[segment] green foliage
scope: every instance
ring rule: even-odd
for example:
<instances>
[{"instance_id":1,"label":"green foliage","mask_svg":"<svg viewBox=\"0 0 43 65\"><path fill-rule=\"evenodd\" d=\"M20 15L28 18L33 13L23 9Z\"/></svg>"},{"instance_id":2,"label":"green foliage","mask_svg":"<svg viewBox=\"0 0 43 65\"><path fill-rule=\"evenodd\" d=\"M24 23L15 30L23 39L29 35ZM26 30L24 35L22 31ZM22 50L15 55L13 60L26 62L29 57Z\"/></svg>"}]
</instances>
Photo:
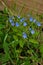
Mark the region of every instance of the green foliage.
<instances>
[{"instance_id":1,"label":"green foliage","mask_svg":"<svg viewBox=\"0 0 43 65\"><path fill-rule=\"evenodd\" d=\"M22 19L24 20L21 22L20 21L23 17L18 18L17 16L12 16L11 13L6 9L8 8L4 9L3 14L1 11L0 14L0 60L2 64L3 65L4 65L8 64L9 65L9 63L7 62L11 62L10 63L10 65L36 65L34 64L39 63L39 59L41 61L43 58L43 44L40 45L38 37L40 35L40 31L41 27L38 27L34 22L30 22L28 17L28 19L24 18L26 19ZM32 31L28 29L31 27L33 30ZM26 23L25 24L24 23L25 21ZM15 23L18 22L17 24ZM24 25L24 26L23 27L23 23ZM10 21L9 19L10 17ZM18 24L19 22L19 26ZM35 30L35 34L34 32Z\"/></svg>"},{"instance_id":2,"label":"green foliage","mask_svg":"<svg viewBox=\"0 0 43 65\"><path fill-rule=\"evenodd\" d=\"M41 53L42 59L43 57L43 44L41 44L39 48Z\"/></svg>"}]
</instances>

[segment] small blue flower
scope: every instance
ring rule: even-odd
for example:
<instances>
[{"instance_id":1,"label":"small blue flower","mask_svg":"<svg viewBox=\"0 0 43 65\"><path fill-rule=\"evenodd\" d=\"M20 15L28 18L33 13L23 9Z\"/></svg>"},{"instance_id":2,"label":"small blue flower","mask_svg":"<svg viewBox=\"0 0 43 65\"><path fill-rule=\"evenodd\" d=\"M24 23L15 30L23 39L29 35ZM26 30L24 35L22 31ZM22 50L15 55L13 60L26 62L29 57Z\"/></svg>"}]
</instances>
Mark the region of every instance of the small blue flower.
<instances>
[{"instance_id":1,"label":"small blue flower","mask_svg":"<svg viewBox=\"0 0 43 65\"><path fill-rule=\"evenodd\" d=\"M36 20L36 19L34 19L33 21L35 24Z\"/></svg>"},{"instance_id":2,"label":"small blue flower","mask_svg":"<svg viewBox=\"0 0 43 65\"><path fill-rule=\"evenodd\" d=\"M10 23L13 21L10 17L9 20Z\"/></svg>"},{"instance_id":3,"label":"small blue flower","mask_svg":"<svg viewBox=\"0 0 43 65\"><path fill-rule=\"evenodd\" d=\"M11 23L13 21L11 17L9 17L9 22Z\"/></svg>"},{"instance_id":4,"label":"small blue flower","mask_svg":"<svg viewBox=\"0 0 43 65\"><path fill-rule=\"evenodd\" d=\"M36 32L33 30L30 31L32 35L33 34Z\"/></svg>"},{"instance_id":5,"label":"small blue flower","mask_svg":"<svg viewBox=\"0 0 43 65\"><path fill-rule=\"evenodd\" d=\"M9 17L9 21L13 27L15 25L14 21L10 18Z\"/></svg>"},{"instance_id":6,"label":"small blue flower","mask_svg":"<svg viewBox=\"0 0 43 65\"><path fill-rule=\"evenodd\" d=\"M23 37L24 39L27 38L27 35L24 31L23 33Z\"/></svg>"},{"instance_id":7,"label":"small blue flower","mask_svg":"<svg viewBox=\"0 0 43 65\"><path fill-rule=\"evenodd\" d=\"M33 28L29 28L30 32L32 29Z\"/></svg>"},{"instance_id":8,"label":"small blue flower","mask_svg":"<svg viewBox=\"0 0 43 65\"><path fill-rule=\"evenodd\" d=\"M11 22L11 25L14 26L16 24L13 22Z\"/></svg>"},{"instance_id":9,"label":"small blue flower","mask_svg":"<svg viewBox=\"0 0 43 65\"><path fill-rule=\"evenodd\" d=\"M33 18L31 16L29 20L30 20L31 23L33 20Z\"/></svg>"},{"instance_id":10,"label":"small blue flower","mask_svg":"<svg viewBox=\"0 0 43 65\"><path fill-rule=\"evenodd\" d=\"M20 16L16 16L19 18L20 20Z\"/></svg>"},{"instance_id":11,"label":"small blue flower","mask_svg":"<svg viewBox=\"0 0 43 65\"><path fill-rule=\"evenodd\" d=\"M17 23L16 21L16 27L20 26L19 25L18 21Z\"/></svg>"},{"instance_id":12,"label":"small blue flower","mask_svg":"<svg viewBox=\"0 0 43 65\"><path fill-rule=\"evenodd\" d=\"M15 24L13 20L14 16L10 16L9 19L9 21L13 27Z\"/></svg>"},{"instance_id":13,"label":"small blue flower","mask_svg":"<svg viewBox=\"0 0 43 65\"><path fill-rule=\"evenodd\" d=\"M23 18L19 20L21 21L19 22L23 22L25 19L25 18Z\"/></svg>"},{"instance_id":14,"label":"small blue flower","mask_svg":"<svg viewBox=\"0 0 43 65\"><path fill-rule=\"evenodd\" d=\"M27 24L28 23L24 22L23 26L27 26Z\"/></svg>"},{"instance_id":15,"label":"small blue flower","mask_svg":"<svg viewBox=\"0 0 43 65\"><path fill-rule=\"evenodd\" d=\"M36 22L37 27L38 26L41 26L41 23L40 22Z\"/></svg>"}]
</instances>

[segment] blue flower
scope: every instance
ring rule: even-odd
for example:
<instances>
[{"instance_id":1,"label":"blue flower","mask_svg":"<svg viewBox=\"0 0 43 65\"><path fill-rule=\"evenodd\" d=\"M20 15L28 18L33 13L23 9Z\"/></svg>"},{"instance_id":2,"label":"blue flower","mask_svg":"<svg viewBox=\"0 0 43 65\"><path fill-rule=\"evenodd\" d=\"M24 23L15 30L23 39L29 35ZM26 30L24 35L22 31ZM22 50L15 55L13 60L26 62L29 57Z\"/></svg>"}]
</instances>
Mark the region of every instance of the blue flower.
<instances>
[{"instance_id":1,"label":"blue flower","mask_svg":"<svg viewBox=\"0 0 43 65\"><path fill-rule=\"evenodd\" d=\"M31 16L29 20L30 20L31 23L33 20L33 18Z\"/></svg>"},{"instance_id":2,"label":"blue flower","mask_svg":"<svg viewBox=\"0 0 43 65\"><path fill-rule=\"evenodd\" d=\"M20 16L16 16L19 18L20 20Z\"/></svg>"},{"instance_id":3,"label":"blue flower","mask_svg":"<svg viewBox=\"0 0 43 65\"><path fill-rule=\"evenodd\" d=\"M36 33L35 32L32 28L29 28L29 29L31 33L32 34Z\"/></svg>"},{"instance_id":4,"label":"blue flower","mask_svg":"<svg viewBox=\"0 0 43 65\"><path fill-rule=\"evenodd\" d=\"M24 39L27 38L27 35L24 31L23 33L23 37Z\"/></svg>"},{"instance_id":5,"label":"blue flower","mask_svg":"<svg viewBox=\"0 0 43 65\"><path fill-rule=\"evenodd\" d=\"M13 22L11 22L11 25L14 26L16 24Z\"/></svg>"},{"instance_id":6,"label":"blue flower","mask_svg":"<svg viewBox=\"0 0 43 65\"><path fill-rule=\"evenodd\" d=\"M23 22L25 19L25 18L23 18L19 20L21 21L19 22Z\"/></svg>"},{"instance_id":7,"label":"blue flower","mask_svg":"<svg viewBox=\"0 0 43 65\"><path fill-rule=\"evenodd\" d=\"M18 21L17 23L16 21L16 27L20 26L19 25Z\"/></svg>"},{"instance_id":8,"label":"blue flower","mask_svg":"<svg viewBox=\"0 0 43 65\"><path fill-rule=\"evenodd\" d=\"M33 30L30 31L32 35L33 34L36 32Z\"/></svg>"},{"instance_id":9,"label":"blue flower","mask_svg":"<svg viewBox=\"0 0 43 65\"><path fill-rule=\"evenodd\" d=\"M36 20L36 19L34 19L33 21L35 24Z\"/></svg>"},{"instance_id":10,"label":"blue flower","mask_svg":"<svg viewBox=\"0 0 43 65\"><path fill-rule=\"evenodd\" d=\"M27 24L28 23L24 22L23 26L27 26Z\"/></svg>"},{"instance_id":11,"label":"blue flower","mask_svg":"<svg viewBox=\"0 0 43 65\"><path fill-rule=\"evenodd\" d=\"M10 23L13 21L10 17L9 20Z\"/></svg>"},{"instance_id":12,"label":"blue flower","mask_svg":"<svg viewBox=\"0 0 43 65\"><path fill-rule=\"evenodd\" d=\"M13 27L15 25L14 21L10 18L9 17L9 21Z\"/></svg>"},{"instance_id":13,"label":"blue flower","mask_svg":"<svg viewBox=\"0 0 43 65\"><path fill-rule=\"evenodd\" d=\"M41 26L41 23L40 22L36 22L37 27L38 26Z\"/></svg>"},{"instance_id":14,"label":"blue flower","mask_svg":"<svg viewBox=\"0 0 43 65\"><path fill-rule=\"evenodd\" d=\"M29 28L30 32L32 29L33 28Z\"/></svg>"}]
</instances>

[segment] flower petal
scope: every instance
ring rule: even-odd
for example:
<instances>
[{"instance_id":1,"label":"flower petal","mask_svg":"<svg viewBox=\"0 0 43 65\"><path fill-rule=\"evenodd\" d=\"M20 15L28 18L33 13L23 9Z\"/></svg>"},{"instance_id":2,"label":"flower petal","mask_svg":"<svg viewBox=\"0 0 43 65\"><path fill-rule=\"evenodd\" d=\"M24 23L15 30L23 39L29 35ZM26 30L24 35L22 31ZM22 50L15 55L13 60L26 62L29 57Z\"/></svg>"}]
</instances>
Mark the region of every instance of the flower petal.
<instances>
[{"instance_id":1,"label":"flower petal","mask_svg":"<svg viewBox=\"0 0 43 65\"><path fill-rule=\"evenodd\" d=\"M20 26L19 25L18 21L17 23L16 21L16 27Z\"/></svg>"},{"instance_id":2,"label":"flower petal","mask_svg":"<svg viewBox=\"0 0 43 65\"><path fill-rule=\"evenodd\" d=\"M23 37L24 39L27 38L27 35L24 31L23 33Z\"/></svg>"},{"instance_id":3,"label":"flower petal","mask_svg":"<svg viewBox=\"0 0 43 65\"><path fill-rule=\"evenodd\" d=\"M29 20L30 20L31 23L33 20L33 18L31 16Z\"/></svg>"},{"instance_id":4,"label":"flower petal","mask_svg":"<svg viewBox=\"0 0 43 65\"><path fill-rule=\"evenodd\" d=\"M28 23L24 22L23 26L27 26L27 24Z\"/></svg>"}]
</instances>

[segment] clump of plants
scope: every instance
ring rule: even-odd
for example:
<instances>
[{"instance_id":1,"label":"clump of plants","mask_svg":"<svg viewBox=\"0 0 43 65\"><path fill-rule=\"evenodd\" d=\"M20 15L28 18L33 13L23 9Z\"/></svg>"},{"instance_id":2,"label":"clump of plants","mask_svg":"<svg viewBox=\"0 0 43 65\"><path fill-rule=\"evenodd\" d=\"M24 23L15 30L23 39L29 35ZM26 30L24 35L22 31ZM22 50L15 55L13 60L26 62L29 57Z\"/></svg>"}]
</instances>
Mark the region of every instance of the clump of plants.
<instances>
[{"instance_id":1,"label":"clump of plants","mask_svg":"<svg viewBox=\"0 0 43 65\"><path fill-rule=\"evenodd\" d=\"M43 43L40 44L39 40L40 40L39 36L41 32L41 25L40 21L39 21L35 19L33 19L35 18L30 15L28 18L20 16L12 16L10 12L8 10L4 9L4 11L0 11L0 65L41 65L41 62L39 62L43 60Z\"/></svg>"}]
</instances>

